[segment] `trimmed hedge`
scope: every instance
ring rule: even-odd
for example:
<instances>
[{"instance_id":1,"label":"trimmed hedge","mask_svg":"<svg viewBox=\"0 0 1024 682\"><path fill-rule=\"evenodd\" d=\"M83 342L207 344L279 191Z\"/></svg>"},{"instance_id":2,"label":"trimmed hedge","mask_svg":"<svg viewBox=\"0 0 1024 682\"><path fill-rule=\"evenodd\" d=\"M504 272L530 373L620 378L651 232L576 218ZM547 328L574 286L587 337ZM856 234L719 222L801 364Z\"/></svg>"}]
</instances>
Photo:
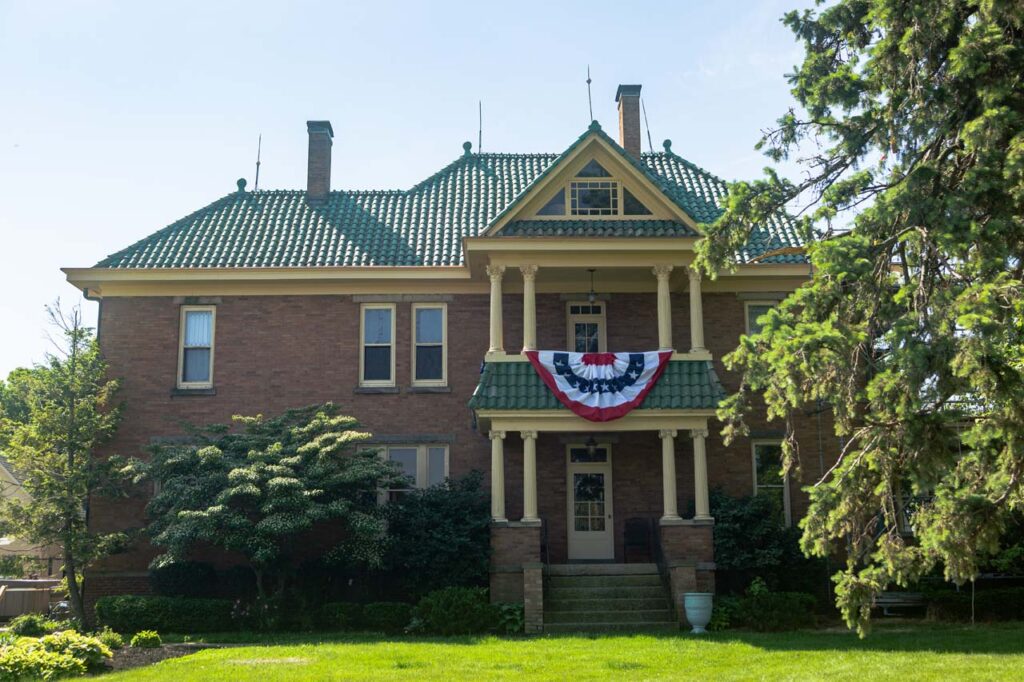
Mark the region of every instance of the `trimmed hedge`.
<instances>
[{"instance_id":1,"label":"trimmed hedge","mask_svg":"<svg viewBox=\"0 0 1024 682\"><path fill-rule=\"evenodd\" d=\"M317 625L322 628L333 630L349 630L358 629L362 622L363 608L361 604L350 602L333 602L322 605L317 620Z\"/></svg>"},{"instance_id":2,"label":"trimmed hedge","mask_svg":"<svg viewBox=\"0 0 1024 682\"><path fill-rule=\"evenodd\" d=\"M156 630L164 632L185 633L228 631L237 628L232 616L233 603L228 600L198 599L170 597L125 596L103 597L97 600L95 609L98 622L118 632L133 633L143 630Z\"/></svg>"},{"instance_id":3,"label":"trimmed hedge","mask_svg":"<svg viewBox=\"0 0 1024 682\"><path fill-rule=\"evenodd\" d=\"M483 588L450 587L429 593L421 599L415 610L416 616L423 630L428 633L447 636L456 635L481 634L497 629L501 618L500 609L489 602L487 589Z\"/></svg>"},{"instance_id":4,"label":"trimmed hedge","mask_svg":"<svg viewBox=\"0 0 1024 682\"><path fill-rule=\"evenodd\" d=\"M377 631L392 634L402 633L411 621L413 608L410 604L398 602L378 602L367 604L362 607L362 616L360 625L370 631Z\"/></svg>"},{"instance_id":5,"label":"trimmed hedge","mask_svg":"<svg viewBox=\"0 0 1024 682\"><path fill-rule=\"evenodd\" d=\"M816 600L812 595L798 592L759 592L739 597L724 597L718 598L713 615L713 631L732 627L744 628L764 632L790 630L813 627L815 623L815 614Z\"/></svg>"},{"instance_id":6,"label":"trimmed hedge","mask_svg":"<svg viewBox=\"0 0 1024 682\"><path fill-rule=\"evenodd\" d=\"M1002 589L980 590L976 591L974 597L975 621L995 621L1024 620L1024 588L1000 588ZM960 622L969 622L971 618L971 591L967 589L959 592L936 592L928 594L927 618L934 620Z\"/></svg>"}]
</instances>

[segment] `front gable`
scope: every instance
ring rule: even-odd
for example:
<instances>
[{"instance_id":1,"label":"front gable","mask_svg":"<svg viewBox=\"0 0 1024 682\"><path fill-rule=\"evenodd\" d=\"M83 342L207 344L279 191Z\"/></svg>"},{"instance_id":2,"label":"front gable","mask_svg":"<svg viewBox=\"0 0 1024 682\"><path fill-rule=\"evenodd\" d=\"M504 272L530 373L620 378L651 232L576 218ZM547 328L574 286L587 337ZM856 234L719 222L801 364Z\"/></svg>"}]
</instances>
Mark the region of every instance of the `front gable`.
<instances>
[{"instance_id":1,"label":"front gable","mask_svg":"<svg viewBox=\"0 0 1024 682\"><path fill-rule=\"evenodd\" d=\"M620 147L604 134L595 122L588 131L547 168L532 184L491 222L481 236L505 235L511 225L520 225L525 222L556 221L577 224L588 221L605 222L677 224L687 232L697 234L697 222L687 214L657 182L646 168L637 163Z\"/></svg>"}]
</instances>

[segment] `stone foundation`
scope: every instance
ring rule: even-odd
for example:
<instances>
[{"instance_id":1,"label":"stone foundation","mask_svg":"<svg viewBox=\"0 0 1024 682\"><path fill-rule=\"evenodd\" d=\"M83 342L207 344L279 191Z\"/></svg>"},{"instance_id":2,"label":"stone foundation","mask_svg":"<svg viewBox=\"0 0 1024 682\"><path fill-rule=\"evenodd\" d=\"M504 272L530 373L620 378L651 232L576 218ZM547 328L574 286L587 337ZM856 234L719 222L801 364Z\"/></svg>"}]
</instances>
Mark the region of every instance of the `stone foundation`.
<instances>
[{"instance_id":1,"label":"stone foundation","mask_svg":"<svg viewBox=\"0 0 1024 682\"><path fill-rule=\"evenodd\" d=\"M514 522L492 523L491 529L490 596L492 602L516 602L524 604L527 632L541 632L543 627L543 572L540 554L541 546L541 526L532 524L528 525Z\"/></svg>"}]
</instances>

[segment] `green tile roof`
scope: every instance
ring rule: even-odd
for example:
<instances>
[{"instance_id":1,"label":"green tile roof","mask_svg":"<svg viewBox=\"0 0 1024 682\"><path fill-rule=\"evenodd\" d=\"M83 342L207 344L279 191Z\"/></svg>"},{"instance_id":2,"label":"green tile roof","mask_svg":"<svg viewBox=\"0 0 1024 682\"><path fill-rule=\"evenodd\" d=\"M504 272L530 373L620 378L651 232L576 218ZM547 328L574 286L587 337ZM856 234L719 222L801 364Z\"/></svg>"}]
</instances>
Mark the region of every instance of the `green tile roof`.
<instances>
[{"instance_id":1,"label":"green tile roof","mask_svg":"<svg viewBox=\"0 0 1024 682\"><path fill-rule=\"evenodd\" d=\"M685 224L670 220L622 220L523 220L509 222L496 236L575 236L598 237L698 237L698 233Z\"/></svg>"},{"instance_id":2,"label":"green tile roof","mask_svg":"<svg viewBox=\"0 0 1024 682\"><path fill-rule=\"evenodd\" d=\"M485 364L477 387L469 402L470 407L477 410L535 410L566 409L543 382L529 362L499 362ZM710 362L706 361L670 361L665 371L638 409L714 409L726 395Z\"/></svg>"},{"instance_id":3,"label":"green tile roof","mask_svg":"<svg viewBox=\"0 0 1024 682\"><path fill-rule=\"evenodd\" d=\"M563 154L468 153L408 190L334 191L320 204L310 205L304 191L284 190L234 192L99 262L97 268L216 268L352 266L457 266L462 264L462 238L479 235L559 159ZM668 151L644 154L639 161L623 153L623 157L639 169L673 201L698 222L712 222L720 213L726 184L722 180ZM755 230L745 248L735 255L742 264L770 250L801 245L788 219L783 217ZM663 221L615 221L646 224L643 234L621 236L667 236L668 225L652 225ZM806 262L802 255L771 256L761 262ZM569 150L594 133L621 149L598 128L591 127ZM610 229L596 220L588 232L579 227L581 236ZM515 229L537 230L537 220Z\"/></svg>"}]
</instances>

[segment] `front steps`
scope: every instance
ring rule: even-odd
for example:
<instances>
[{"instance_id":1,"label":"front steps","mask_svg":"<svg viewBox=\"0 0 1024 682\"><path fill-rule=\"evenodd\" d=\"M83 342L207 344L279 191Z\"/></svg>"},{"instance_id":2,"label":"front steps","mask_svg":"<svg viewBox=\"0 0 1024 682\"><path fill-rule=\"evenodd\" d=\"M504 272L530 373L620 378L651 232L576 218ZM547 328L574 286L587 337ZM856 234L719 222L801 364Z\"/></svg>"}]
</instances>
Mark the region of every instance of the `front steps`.
<instances>
[{"instance_id":1,"label":"front steps","mask_svg":"<svg viewBox=\"0 0 1024 682\"><path fill-rule=\"evenodd\" d=\"M544 631L550 633L592 631L666 631L679 629L676 616L656 565L652 564L570 564L549 566L546 571L544 602Z\"/></svg>"}]
</instances>

